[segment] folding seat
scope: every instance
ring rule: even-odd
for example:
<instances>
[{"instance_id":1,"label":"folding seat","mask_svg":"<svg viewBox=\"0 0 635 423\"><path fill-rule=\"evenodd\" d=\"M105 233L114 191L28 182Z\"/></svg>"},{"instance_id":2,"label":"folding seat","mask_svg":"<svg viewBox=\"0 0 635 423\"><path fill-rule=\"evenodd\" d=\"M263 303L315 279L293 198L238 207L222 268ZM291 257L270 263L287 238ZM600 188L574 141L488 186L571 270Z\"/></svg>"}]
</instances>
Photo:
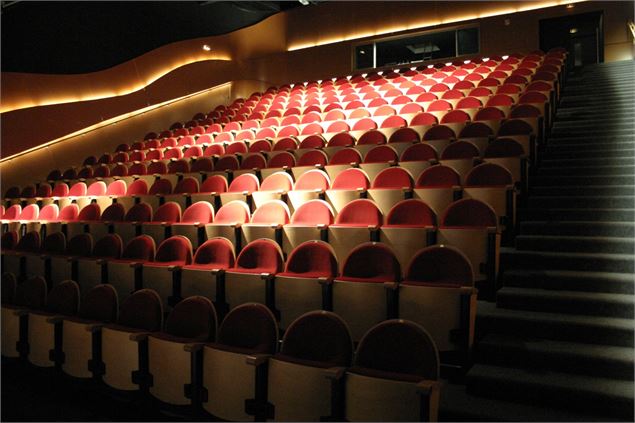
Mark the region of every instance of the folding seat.
<instances>
[{"instance_id":1,"label":"folding seat","mask_svg":"<svg viewBox=\"0 0 635 423\"><path fill-rule=\"evenodd\" d=\"M155 210L151 221L141 222L141 233L151 236L158 243L171 236L172 231L171 226L174 223L180 222L182 212L179 204L175 202L166 202Z\"/></svg>"},{"instance_id":2,"label":"folding seat","mask_svg":"<svg viewBox=\"0 0 635 423\"><path fill-rule=\"evenodd\" d=\"M383 244L375 242L366 242L351 249L345 260L339 263L342 267L341 274L333 281L332 292L332 310L346 321L350 329L353 340L359 340L366 331L376 324L394 316L395 308L394 294L398 283L401 279L400 263L390 248Z\"/></svg>"},{"instance_id":3,"label":"folding seat","mask_svg":"<svg viewBox=\"0 0 635 423\"><path fill-rule=\"evenodd\" d=\"M503 231L508 230L512 231L515 226L516 198L516 193L513 178L510 172L502 166L494 163L484 163L477 166L470 171L466 177L463 193L463 197L477 199L486 203L496 212L500 226Z\"/></svg>"},{"instance_id":4,"label":"folding seat","mask_svg":"<svg viewBox=\"0 0 635 423\"><path fill-rule=\"evenodd\" d=\"M74 275L75 281L79 284L82 297L91 289L101 283L107 283L106 277L107 269L103 268L108 260L116 260L121 257L123 246L121 239L118 234L106 234L104 237L97 239L92 250L84 257L76 257L76 270Z\"/></svg>"},{"instance_id":5,"label":"folding seat","mask_svg":"<svg viewBox=\"0 0 635 423\"><path fill-rule=\"evenodd\" d=\"M56 198L58 205L62 208L69 204L77 202L77 197L82 197L86 196L87 190L87 185L83 182L77 182L71 186L68 191L67 195ZM53 198L55 198L55 193L53 193Z\"/></svg>"},{"instance_id":6,"label":"folding seat","mask_svg":"<svg viewBox=\"0 0 635 423\"><path fill-rule=\"evenodd\" d=\"M57 344L55 361L60 365L63 372L68 375L76 378L87 379L92 378L101 353L101 345L97 344L101 341L101 329L103 325L116 322L118 311L118 301L115 289L109 285L103 284L94 287L82 298L77 316L67 316L62 318L61 325L62 338L61 345Z\"/></svg>"},{"instance_id":7,"label":"folding seat","mask_svg":"<svg viewBox=\"0 0 635 423\"><path fill-rule=\"evenodd\" d=\"M456 134L454 130L446 125L434 125L425 131L422 137L422 142L429 144L435 148L439 155L446 146L456 139Z\"/></svg>"},{"instance_id":8,"label":"folding seat","mask_svg":"<svg viewBox=\"0 0 635 423\"><path fill-rule=\"evenodd\" d=\"M299 159L296 166L291 169L293 175L296 180L304 173L310 170L318 168L323 168L328 162L328 158L327 154L320 150L303 150Z\"/></svg>"},{"instance_id":9,"label":"folding seat","mask_svg":"<svg viewBox=\"0 0 635 423\"><path fill-rule=\"evenodd\" d=\"M212 223L214 216L214 209L211 203L206 201L200 201L191 205L184 210L180 222L173 222L171 226L173 235L182 235L190 239L195 249L206 239L205 226L207 224Z\"/></svg>"},{"instance_id":10,"label":"folding seat","mask_svg":"<svg viewBox=\"0 0 635 423\"><path fill-rule=\"evenodd\" d=\"M79 213L79 208L77 204L71 203L60 210L55 220L54 216L54 210L51 214L51 220L39 220L41 227L37 230L43 231L47 234L51 234L57 232L66 232L66 225L78 219ZM42 211L44 212L47 206L43 206Z\"/></svg>"},{"instance_id":11,"label":"folding seat","mask_svg":"<svg viewBox=\"0 0 635 423\"><path fill-rule=\"evenodd\" d=\"M242 225L242 234L243 238L242 245L245 245L256 239L265 238L273 240L277 242L281 247L283 235L282 232L283 225L289 224L290 216L290 212L288 206L282 200L269 200L258 207L251 216L250 222Z\"/></svg>"},{"instance_id":12,"label":"folding seat","mask_svg":"<svg viewBox=\"0 0 635 423\"><path fill-rule=\"evenodd\" d=\"M153 211L152 207L146 203L138 203L131 207L126 213L123 222L113 222L113 233L116 233L120 235L124 244L126 244L133 238L141 234L141 223L150 221L152 219Z\"/></svg>"},{"instance_id":13,"label":"folding seat","mask_svg":"<svg viewBox=\"0 0 635 423\"><path fill-rule=\"evenodd\" d=\"M276 242L269 239L257 239L244 247L238 256L234 267L225 273L225 300L230 310L244 303L253 302L264 304L271 307L273 300L273 286L275 275L284 269L284 261L281 248Z\"/></svg>"},{"instance_id":14,"label":"folding seat","mask_svg":"<svg viewBox=\"0 0 635 423\"><path fill-rule=\"evenodd\" d=\"M63 317L75 316L78 311L80 298L78 284L71 280L66 280L51 289L46 298L46 304L43 310L29 310L27 322L28 361L38 367L52 367L56 364L53 359L58 357L59 350L56 346L56 334L60 330L55 328L62 324Z\"/></svg>"},{"instance_id":15,"label":"folding seat","mask_svg":"<svg viewBox=\"0 0 635 423\"><path fill-rule=\"evenodd\" d=\"M121 196L117 196L113 201L123 205L126 210L128 210L136 204L140 202L142 197L147 199L148 191L148 185L146 181L142 179L137 179L130 183L127 187L125 194Z\"/></svg>"},{"instance_id":16,"label":"folding seat","mask_svg":"<svg viewBox=\"0 0 635 423\"><path fill-rule=\"evenodd\" d=\"M168 202L172 201L178 203L183 210L192 203L191 199L191 195L199 192L199 183L196 178L187 176L177 182L171 194L163 195L161 201Z\"/></svg>"},{"instance_id":17,"label":"folding seat","mask_svg":"<svg viewBox=\"0 0 635 423\"><path fill-rule=\"evenodd\" d=\"M10 273L3 273L1 280L2 286L2 291L1 295L2 303L2 317L1 321L2 327L1 333L2 337L2 356L6 358L17 358L22 353L27 352L22 348L21 337L22 327L26 328L23 323L24 319L21 317L27 315L29 310L43 309L46 303L47 288L46 283L43 277L34 277L18 284L17 281L17 275Z\"/></svg>"},{"instance_id":18,"label":"folding seat","mask_svg":"<svg viewBox=\"0 0 635 423\"><path fill-rule=\"evenodd\" d=\"M492 141L485 151L484 156L484 161L488 163L494 163L502 166L509 170L512 175L514 183L519 186L522 192L527 192L528 188L528 180L529 164L528 157L522 145L511 138L504 137Z\"/></svg>"},{"instance_id":19,"label":"folding seat","mask_svg":"<svg viewBox=\"0 0 635 423\"><path fill-rule=\"evenodd\" d=\"M472 169L477 162L481 153L476 145L468 141L461 140L450 143L442 152L440 158L440 164L451 167L461 176L461 181L465 180L465 175Z\"/></svg>"},{"instance_id":20,"label":"folding seat","mask_svg":"<svg viewBox=\"0 0 635 423\"><path fill-rule=\"evenodd\" d=\"M280 138L276 140L273 144L272 151L285 151L294 150L298 148L298 143L296 139L292 137L286 137L284 138Z\"/></svg>"},{"instance_id":21,"label":"folding seat","mask_svg":"<svg viewBox=\"0 0 635 423\"><path fill-rule=\"evenodd\" d=\"M245 173L259 174L260 170L266 167L266 163L267 161L265 157L262 153L251 153L242 157L242 160L240 169L233 172L234 178Z\"/></svg>"},{"instance_id":22,"label":"folding seat","mask_svg":"<svg viewBox=\"0 0 635 423\"><path fill-rule=\"evenodd\" d=\"M77 172L76 168L73 167L68 169L63 172L62 176L62 180L63 180L68 183L69 182L73 180L77 179Z\"/></svg>"},{"instance_id":23,"label":"folding seat","mask_svg":"<svg viewBox=\"0 0 635 423\"><path fill-rule=\"evenodd\" d=\"M437 152L431 145L424 143L415 143L415 144L408 146L402 153L399 160L399 167L408 170L415 179L418 178L421 172L437 162L438 158Z\"/></svg>"},{"instance_id":24,"label":"folding seat","mask_svg":"<svg viewBox=\"0 0 635 423\"><path fill-rule=\"evenodd\" d=\"M398 202L407 198L412 198L413 193L412 190L414 183L412 175L406 170L399 167L388 167L377 174L367 192L368 198L376 203L382 213L387 214L392 207Z\"/></svg>"},{"instance_id":25,"label":"folding seat","mask_svg":"<svg viewBox=\"0 0 635 423\"><path fill-rule=\"evenodd\" d=\"M367 151L360 166L366 173L371 180L372 180L383 170L396 164L399 156L397 151L393 146L385 145L379 145Z\"/></svg>"},{"instance_id":26,"label":"folding seat","mask_svg":"<svg viewBox=\"0 0 635 423\"><path fill-rule=\"evenodd\" d=\"M22 206L19 204L14 204L9 207L4 211L2 216L3 232L8 231L8 224L18 220L22 212Z\"/></svg>"},{"instance_id":27,"label":"folding seat","mask_svg":"<svg viewBox=\"0 0 635 423\"><path fill-rule=\"evenodd\" d=\"M331 414L333 421L436 421L438 416L440 388L438 350L432 338L425 329L412 321L395 319L378 324L369 330L359 343L353 364L342 376L345 387L342 401L344 405L339 411L336 407Z\"/></svg>"},{"instance_id":28,"label":"folding seat","mask_svg":"<svg viewBox=\"0 0 635 423\"><path fill-rule=\"evenodd\" d=\"M320 196L324 196L325 191L329 189L330 185L330 178L324 171L317 169L311 169L296 178L293 190L287 193L288 199L292 210L295 210L304 203L310 200L319 198Z\"/></svg>"},{"instance_id":29,"label":"folding seat","mask_svg":"<svg viewBox=\"0 0 635 423\"><path fill-rule=\"evenodd\" d=\"M328 174L330 178L335 178L343 171L352 167L357 167L362 161L362 157L357 149L348 147L346 148L338 149L331 157L327 166L325 166L325 170Z\"/></svg>"},{"instance_id":30,"label":"folding seat","mask_svg":"<svg viewBox=\"0 0 635 423\"><path fill-rule=\"evenodd\" d=\"M78 234L88 232L90 223L91 225L100 220L101 214L101 207L96 203L90 203L81 209L76 219L66 223L66 229L65 234L69 239Z\"/></svg>"},{"instance_id":31,"label":"folding seat","mask_svg":"<svg viewBox=\"0 0 635 423\"><path fill-rule=\"evenodd\" d=\"M62 255L54 255L41 257L42 260L49 260L46 269L48 270L47 279L50 285L54 287L66 280L77 280L77 263L80 258L90 256L93 249L93 237L87 233L81 233L71 237L67 237L66 249Z\"/></svg>"},{"instance_id":32,"label":"folding seat","mask_svg":"<svg viewBox=\"0 0 635 423\"><path fill-rule=\"evenodd\" d=\"M168 316L163 331L150 333L147 337L147 356L142 356L143 362L147 364L147 371L141 371L140 377L148 386L149 394L154 398L160 401L161 406L190 406L192 402L191 395L187 395L188 391L194 391L191 386L197 382L195 369L199 369L201 364L203 343L216 340L217 318L216 311L210 300L196 295L179 302Z\"/></svg>"},{"instance_id":33,"label":"folding seat","mask_svg":"<svg viewBox=\"0 0 635 423\"><path fill-rule=\"evenodd\" d=\"M150 237L146 235L140 235L130 240L125 246L121 255L121 258L104 260L104 272L105 280L116 289L120 303L126 299L135 291L141 287L142 282L143 264L150 262L154 259L156 246L154 240Z\"/></svg>"},{"instance_id":34,"label":"folding seat","mask_svg":"<svg viewBox=\"0 0 635 423\"><path fill-rule=\"evenodd\" d=\"M312 134L304 137L298 146L298 149L314 149L323 148L326 143L325 138L318 134Z\"/></svg>"},{"instance_id":35,"label":"folding seat","mask_svg":"<svg viewBox=\"0 0 635 423\"><path fill-rule=\"evenodd\" d=\"M178 302L180 295L179 289L181 278L181 267L192 263L192 244L188 238L180 235L176 235L166 239L160 243L153 261L143 263L142 278L142 287L155 290L161 298L164 310L167 310Z\"/></svg>"},{"instance_id":36,"label":"folding seat","mask_svg":"<svg viewBox=\"0 0 635 423\"><path fill-rule=\"evenodd\" d=\"M214 222L209 224L205 225L207 239L211 239L217 237L223 237L229 239L234 246L236 251L240 251L242 244L242 237L241 226L249 222L251 217L250 208L244 201L236 200L223 205L217 212L214 218Z\"/></svg>"},{"instance_id":37,"label":"folding seat","mask_svg":"<svg viewBox=\"0 0 635 423\"><path fill-rule=\"evenodd\" d=\"M290 252L284 272L277 274L275 281L275 307L280 314L280 329L286 329L290 323L305 313L314 310L330 308L330 285L334 277L338 276L338 266L332 246L323 241L315 239L301 242Z\"/></svg>"},{"instance_id":38,"label":"folding seat","mask_svg":"<svg viewBox=\"0 0 635 423\"><path fill-rule=\"evenodd\" d=\"M260 190L252 193L252 196L255 208L259 207L266 202L270 200L282 200L286 199L286 195L293 187L293 180L290 174L283 172L276 172L269 175L265 178L260 186Z\"/></svg>"},{"instance_id":39,"label":"folding seat","mask_svg":"<svg viewBox=\"0 0 635 423\"><path fill-rule=\"evenodd\" d=\"M86 182L86 180L89 180L93 178L93 168L89 166L85 166L80 169L80 170L77 175L78 179L81 181ZM22 195L22 197L27 197L23 195ZM35 188L32 189L35 190Z\"/></svg>"},{"instance_id":40,"label":"folding seat","mask_svg":"<svg viewBox=\"0 0 635 423\"><path fill-rule=\"evenodd\" d=\"M272 149L272 145L270 141L268 140L257 140L250 143L248 152L251 153L257 153L270 152Z\"/></svg>"},{"instance_id":41,"label":"folding seat","mask_svg":"<svg viewBox=\"0 0 635 423\"><path fill-rule=\"evenodd\" d=\"M28 232L22 236L12 250L2 248L2 271L5 272L11 273L19 279L22 278L29 269L26 269L25 256L29 256L38 257L41 247L41 238L38 232L32 231L34 232Z\"/></svg>"},{"instance_id":42,"label":"folding seat","mask_svg":"<svg viewBox=\"0 0 635 423\"><path fill-rule=\"evenodd\" d=\"M104 210L98 222L90 222L88 225L89 229L88 232L92 235L94 239L100 239L106 235L114 232L114 222L123 222L126 213L124 207L118 203L113 203Z\"/></svg>"},{"instance_id":43,"label":"folding seat","mask_svg":"<svg viewBox=\"0 0 635 423\"><path fill-rule=\"evenodd\" d=\"M14 231L3 233L0 242L0 246L3 251L13 250L19 241L20 236L19 236L18 232Z\"/></svg>"},{"instance_id":44,"label":"folding seat","mask_svg":"<svg viewBox=\"0 0 635 423\"><path fill-rule=\"evenodd\" d=\"M336 377L337 370L350 366L353 352L353 344L346 323L336 314L326 311L312 311L301 316L290 325L285 333L280 351L268 360L267 404L262 404L253 411L260 411L261 415L255 415L256 419L270 418L276 421L318 421L331 413L332 383L326 376ZM270 415L263 412L267 409L272 410Z\"/></svg>"},{"instance_id":45,"label":"folding seat","mask_svg":"<svg viewBox=\"0 0 635 423\"><path fill-rule=\"evenodd\" d=\"M364 170L356 168L350 168L340 172L333 182L330 188L325 191L325 198L333 207L336 213L352 200L362 198L365 194L370 185L370 181L368 176Z\"/></svg>"},{"instance_id":46,"label":"folding seat","mask_svg":"<svg viewBox=\"0 0 635 423\"><path fill-rule=\"evenodd\" d=\"M13 210L18 211L19 209L19 215L13 219L5 219L3 215L3 231L14 231L20 234L25 233L28 223L38 220L40 210L38 204L30 204L23 208L18 205L12 206ZM13 217L12 213L7 213L9 217Z\"/></svg>"},{"instance_id":47,"label":"folding seat","mask_svg":"<svg viewBox=\"0 0 635 423\"><path fill-rule=\"evenodd\" d=\"M431 207L437 215L441 215L445 211L446 207L461 196L461 179L459 174L452 167L441 165L434 165L424 170L419 176L415 184L414 194L414 198L422 200Z\"/></svg>"},{"instance_id":48,"label":"folding seat","mask_svg":"<svg viewBox=\"0 0 635 423\"><path fill-rule=\"evenodd\" d=\"M475 199L467 198L456 201L449 206L441 216L437 236L437 243L450 245L458 248L467 256L471 263L475 282L486 282L483 287L487 289L493 289L498 270L500 243L500 234L497 223L498 219L494 210L487 204Z\"/></svg>"},{"instance_id":49,"label":"folding seat","mask_svg":"<svg viewBox=\"0 0 635 423\"><path fill-rule=\"evenodd\" d=\"M199 192L190 194L190 199L192 204L201 201L206 201L213 205L216 211L220 206L220 194L226 192L228 188L227 179L221 175L208 175L200 186Z\"/></svg>"},{"instance_id":50,"label":"folding seat","mask_svg":"<svg viewBox=\"0 0 635 423\"><path fill-rule=\"evenodd\" d=\"M257 176L251 173L247 173L239 176L234 179L229 186L227 192L221 193L220 198L221 204L224 205L232 201L239 200L244 201L248 204L252 204L252 193L259 190L260 186L260 182Z\"/></svg>"}]
</instances>

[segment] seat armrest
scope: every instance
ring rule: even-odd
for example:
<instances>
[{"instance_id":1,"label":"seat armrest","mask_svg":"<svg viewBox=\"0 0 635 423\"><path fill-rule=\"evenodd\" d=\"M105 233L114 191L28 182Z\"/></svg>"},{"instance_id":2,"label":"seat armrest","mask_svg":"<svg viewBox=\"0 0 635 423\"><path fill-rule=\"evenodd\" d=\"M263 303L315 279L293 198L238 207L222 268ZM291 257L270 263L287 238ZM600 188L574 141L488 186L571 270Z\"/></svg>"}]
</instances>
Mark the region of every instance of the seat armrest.
<instances>
[{"instance_id":1,"label":"seat armrest","mask_svg":"<svg viewBox=\"0 0 635 423\"><path fill-rule=\"evenodd\" d=\"M201 350L204 346L206 344L202 343L188 343L184 345L184 351L189 352L195 352Z\"/></svg>"},{"instance_id":2,"label":"seat armrest","mask_svg":"<svg viewBox=\"0 0 635 423\"><path fill-rule=\"evenodd\" d=\"M144 265L140 262L132 262L131 264L130 262L130 267L133 268L138 269L136 268L140 268Z\"/></svg>"},{"instance_id":3,"label":"seat armrest","mask_svg":"<svg viewBox=\"0 0 635 423\"><path fill-rule=\"evenodd\" d=\"M103 327L104 327L104 323L92 323L86 325L86 331L93 333L100 332Z\"/></svg>"},{"instance_id":4,"label":"seat armrest","mask_svg":"<svg viewBox=\"0 0 635 423\"><path fill-rule=\"evenodd\" d=\"M225 269L212 269L211 271L212 275L217 276L217 277L223 275L225 273Z\"/></svg>"},{"instance_id":5,"label":"seat armrest","mask_svg":"<svg viewBox=\"0 0 635 423\"><path fill-rule=\"evenodd\" d=\"M346 370L346 367L332 367L324 370L324 375L327 379L332 380L341 380L345 374Z\"/></svg>"},{"instance_id":6,"label":"seat armrest","mask_svg":"<svg viewBox=\"0 0 635 423\"><path fill-rule=\"evenodd\" d=\"M46 319L46 322L52 324L57 324L63 321L65 317L61 316L51 316Z\"/></svg>"},{"instance_id":7,"label":"seat armrest","mask_svg":"<svg viewBox=\"0 0 635 423\"><path fill-rule=\"evenodd\" d=\"M399 286L399 284L398 282L394 282L390 281L392 282L384 282L384 288L388 290L397 290Z\"/></svg>"},{"instance_id":8,"label":"seat armrest","mask_svg":"<svg viewBox=\"0 0 635 423\"><path fill-rule=\"evenodd\" d=\"M168 266L168 271L172 272L179 271L182 269L182 266L176 265L170 265L172 266Z\"/></svg>"},{"instance_id":9,"label":"seat armrest","mask_svg":"<svg viewBox=\"0 0 635 423\"><path fill-rule=\"evenodd\" d=\"M139 333L131 333L129 337L130 340L134 342L141 342L146 340L151 333L149 332L141 332Z\"/></svg>"},{"instance_id":10,"label":"seat armrest","mask_svg":"<svg viewBox=\"0 0 635 423\"><path fill-rule=\"evenodd\" d=\"M17 309L12 311L12 314L19 317L28 315L29 313L28 309Z\"/></svg>"},{"instance_id":11,"label":"seat armrest","mask_svg":"<svg viewBox=\"0 0 635 423\"><path fill-rule=\"evenodd\" d=\"M246 357L246 364L251 365L256 367L261 365L267 363L269 359L271 356L267 354L256 354L254 355L250 355Z\"/></svg>"},{"instance_id":12,"label":"seat armrest","mask_svg":"<svg viewBox=\"0 0 635 423\"><path fill-rule=\"evenodd\" d=\"M317 280L320 285L331 285L333 282L333 278L321 277L320 276Z\"/></svg>"},{"instance_id":13,"label":"seat armrest","mask_svg":"<svg viewBox=\"0 0 635 423\"><path fill-rule=\"evenodd\" d=\"M261 279L266 280L270 280L274 278L276 276L270 273L261 273L260 275Z\"/></svg>"}]
</instances>

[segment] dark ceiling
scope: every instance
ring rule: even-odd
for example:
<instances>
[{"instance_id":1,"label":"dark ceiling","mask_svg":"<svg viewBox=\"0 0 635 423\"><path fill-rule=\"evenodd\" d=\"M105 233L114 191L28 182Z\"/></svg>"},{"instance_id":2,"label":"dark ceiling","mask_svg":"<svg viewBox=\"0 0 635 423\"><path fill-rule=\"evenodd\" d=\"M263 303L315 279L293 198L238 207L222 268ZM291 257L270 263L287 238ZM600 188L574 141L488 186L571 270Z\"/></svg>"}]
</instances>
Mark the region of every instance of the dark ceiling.
<instances>
[{"instance_id":1,"label":"dark ceiling","mask_svg":"<svg viewBox=\"0 0 635 423\"><path fill-rule=\"evenodd\" d=\"M76 1L72 2L2 1L1 28L2 72L61 74L87 73L110 68L166 44L187 39L224 34L256 23L278 12L302 6L298 1L156 1L106 2Z\"/></svg>"}]
</instances>

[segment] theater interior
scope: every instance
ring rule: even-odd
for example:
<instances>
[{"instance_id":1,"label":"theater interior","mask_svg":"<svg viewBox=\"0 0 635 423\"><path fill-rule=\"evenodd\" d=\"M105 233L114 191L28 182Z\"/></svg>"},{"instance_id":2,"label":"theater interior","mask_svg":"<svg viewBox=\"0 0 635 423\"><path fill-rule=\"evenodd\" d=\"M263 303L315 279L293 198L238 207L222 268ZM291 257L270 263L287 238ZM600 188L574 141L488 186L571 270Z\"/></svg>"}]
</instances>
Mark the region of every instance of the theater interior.
<instances>
[{"instance_id":1,"label":"theater interior","mask_svg":"<svg viewBox=\"0 0 635 423\"><path fill-rule=\"evenodd\" d=\"M496 1L296 1L84 2L3 1L0 122L2 342L1 420L13 421L634 421L635 371L635 30L633 1L540 0Z\"/></svg>"}]
</instances>

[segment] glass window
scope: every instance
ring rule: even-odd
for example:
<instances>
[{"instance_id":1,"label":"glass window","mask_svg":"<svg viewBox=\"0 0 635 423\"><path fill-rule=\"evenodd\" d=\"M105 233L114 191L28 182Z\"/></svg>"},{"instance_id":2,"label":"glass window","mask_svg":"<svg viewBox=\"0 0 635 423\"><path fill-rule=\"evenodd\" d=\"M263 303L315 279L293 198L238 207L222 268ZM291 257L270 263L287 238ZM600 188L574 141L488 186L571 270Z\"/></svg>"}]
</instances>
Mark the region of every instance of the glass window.
<instances>
[{"instance_id":1,"label":"glass window","mask_svg":"<svg viewBox=\"0 0 635 423\"><path fill-rule=\"evenodd\" d=\"M355 68L358 69L371 68L375 67L374 62L374 44L369 44L367 45L356 46L355 63Z\"/></svg>"},{"instance_id":2,"label":"glass window","mask_svg":"<svg viewBox=\"0 0 635 423\"><path fill-rule=\"evenodd\" d=\"M458 55L474 54L479 52L479 33L478 28L468 28L466 29L461 29L457 31L458 45Z\"/></svg>"}]
</instances>

